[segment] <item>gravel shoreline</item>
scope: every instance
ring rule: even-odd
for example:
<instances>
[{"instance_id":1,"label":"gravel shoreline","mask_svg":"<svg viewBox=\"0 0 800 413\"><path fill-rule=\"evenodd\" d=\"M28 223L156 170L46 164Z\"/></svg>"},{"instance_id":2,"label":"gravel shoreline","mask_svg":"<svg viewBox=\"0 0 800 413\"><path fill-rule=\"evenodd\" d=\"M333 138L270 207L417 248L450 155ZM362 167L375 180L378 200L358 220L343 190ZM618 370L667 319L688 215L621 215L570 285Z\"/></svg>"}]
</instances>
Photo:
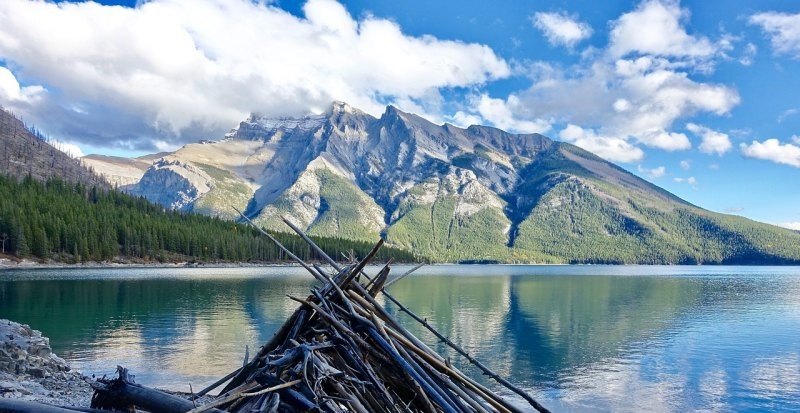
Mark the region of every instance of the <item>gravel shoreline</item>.
<instances>
[{"instance_id":1,"label":"gravel shoreline","mask_svg":"<svg viewBox=\"0 0 800 413\"><path fill-rule=\"evenodd\" d=\"M62 406L89 407L93 392L88 382L89 378L70 368L66 361L54 354L49 344L49 339L27 325L20 324L9 320L0 319L0 398L7 398L39 402Z\"/></svg>"}]
</instances>

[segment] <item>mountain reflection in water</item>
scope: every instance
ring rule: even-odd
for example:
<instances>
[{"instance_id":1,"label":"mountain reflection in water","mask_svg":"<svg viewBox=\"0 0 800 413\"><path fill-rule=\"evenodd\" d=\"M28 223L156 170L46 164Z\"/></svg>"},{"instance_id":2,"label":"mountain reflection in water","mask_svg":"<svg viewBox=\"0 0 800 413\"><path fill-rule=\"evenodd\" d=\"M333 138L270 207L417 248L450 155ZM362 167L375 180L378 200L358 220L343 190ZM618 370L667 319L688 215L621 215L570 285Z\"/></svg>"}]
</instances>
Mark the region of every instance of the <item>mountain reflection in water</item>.
<instances>
[{"instance_id":1,"label":"mountain reflection in water","mask_svg":"<svg viewBox=\"0 0 800 413\"><path fill-rule=\"evenodd\" d=\"M800 285L799 267L736 267L474 266L431 266L391 287L394 296L503 376L526 387L556 410L697 410L800 409ZM118 363L130 368L141 383L180 389L198 389L241 365L245 345L254 350L268 339L296 307L285 295L305 296L312 281L294 267L228 269L150 269L42 270L0 272L0 317L28 323L51 338L53 349L85 373L110 374ZM417 324L389 305L390 311L439 352L451 356L454 363L483 382L493 385Z\"/></svg>"}]
</instances>

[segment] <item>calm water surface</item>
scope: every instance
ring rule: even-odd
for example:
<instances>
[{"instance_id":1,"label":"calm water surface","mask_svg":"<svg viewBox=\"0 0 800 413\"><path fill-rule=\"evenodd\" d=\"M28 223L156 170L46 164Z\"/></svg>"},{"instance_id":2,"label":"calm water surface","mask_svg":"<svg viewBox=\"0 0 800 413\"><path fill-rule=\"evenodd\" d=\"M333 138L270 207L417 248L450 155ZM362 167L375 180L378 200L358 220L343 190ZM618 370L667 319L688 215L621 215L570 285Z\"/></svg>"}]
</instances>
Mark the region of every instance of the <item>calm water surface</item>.
<instances>
[{"instance_id":1,"label":"calm water surface","mask_svg":"<svg viewBox=\"0 0 800 413\"><path fill-rule=\"evenodd\" d=\"M724 411L800 411L800 267L492 266L430 266L391 287L395 296L500 374L513 379L556 411L666 411L689 410ZM112 374L117 364L130 368L140 383L183 390L199 389L241 365L245 345L253 350L266 341L296 307L285 295L305 296L312 283L302 270L287 267L230 269L99 269L17 270L0 272L0 317L27 323L49 336L56 352L86 374ZM432 344L436 340L403 315L397 315L413 332ZM448 354L448 349L439 344L433 347ZM460 366L477 378L477 371Z\"/></svg>"}]
</instances>

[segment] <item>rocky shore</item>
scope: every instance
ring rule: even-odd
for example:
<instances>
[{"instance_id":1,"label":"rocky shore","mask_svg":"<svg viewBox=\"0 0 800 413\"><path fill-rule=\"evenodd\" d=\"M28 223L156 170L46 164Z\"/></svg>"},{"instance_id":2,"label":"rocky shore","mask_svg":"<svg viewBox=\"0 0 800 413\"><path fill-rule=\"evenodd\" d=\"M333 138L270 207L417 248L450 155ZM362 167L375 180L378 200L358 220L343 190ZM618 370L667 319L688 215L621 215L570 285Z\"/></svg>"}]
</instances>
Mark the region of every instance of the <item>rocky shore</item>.
<instances>
[{"instance_id":1,"label":"rocky shore","mask_svg":"<svg viewBox=\"0 0 800 413\"><path fill-rule=\"evenodd\" d=\"M30 401L34 401L63 406L89 406L93 392L82 373L71 369L67 362L53 353L48 340L40 331L34 330L29 326L0 318L0 398L11 398Z\"/></svg>"}]
</instances>

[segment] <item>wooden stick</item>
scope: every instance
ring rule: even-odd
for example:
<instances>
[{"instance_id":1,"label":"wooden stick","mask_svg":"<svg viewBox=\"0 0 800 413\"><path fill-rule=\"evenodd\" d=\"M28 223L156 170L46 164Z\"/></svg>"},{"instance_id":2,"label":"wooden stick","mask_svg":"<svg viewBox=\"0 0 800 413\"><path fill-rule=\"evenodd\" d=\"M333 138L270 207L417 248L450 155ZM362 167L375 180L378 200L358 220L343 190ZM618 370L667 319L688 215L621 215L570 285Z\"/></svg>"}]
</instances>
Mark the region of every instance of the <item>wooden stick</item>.
<instances>
[{"instance_id":1,"label":"wooden stick","mask_svg":"<svg viewBox=\"0 0 800 413\"><path fill-rule=\"evenodd\" d=\"M261 233L269 238L270 240L290 257L297 262L302 266L318 280L324 283L324 277L320 274L312 267L310 266L301 259L294 254L284 246L276 239L270 234L259 227L254 223L240 211L237 208L233 207L234 210L239 213L241 217L245 219L250 225L256 229Z\"/></svg>"},{"instance_id":2,"label":"wooden stick","mask_svg":"<svg viewBox=\"0 0 800 413\"><path fill-rule=\"evenodd\" d=\"M383 288L389 288L390 286L411 274L425 265L424 263L421 263L412 268L396 278L387 282L384 286Z\"/></svg>"},{"instance_id":3,"label":"wooden stick","mask_svg":"<svg viewBox=\"0 0 800 413\"><path fill-rule=\"evenodd\" d=\"M248 397L257 396L269 393L273 391L279 390L285 388L293 386L302 382L302 380L297 380L291 381L283 384L270 387L265 389L250 393L242 393L241 396L244 397Z\"/></svg>"},{"instance_id":4,"label":"wooden stick","mask_svg":"<svg viewBox=\"0 0 800 413\"><path fill-rule=\"evenodd\" d=\"M286 217L282 216L281 219L304 240L309 244L314 251L321 257L334 267L337 271L341 271L342 269L339 265L312 240L299 228L289 221Z\"/></svg>"},{"instance_id":5,"label":"wooden stick","mask_svg":"<svg viewBox=\"0 0 800 413\"><path fill-rule=\"evenodd\" d=\"M232 378L241 371L243 367L235 370L223 377L207 387L203 389L194 395L190 400L195 400L204 395L210 391L218 387L222 384L228 380Z\"/></svg>"},{"instance_id":6,"label":"wooden stick","mask_svg":"<svg viewBox=\"0 0 800 413\"><path fill-rule=\"evenodd\" d=\"M471 363L477 367L486 375L490 377L505 387L524 398L531 406L541 413L549 413L549 410L544 407L524 391L520 389L492 371L446 337L424 320L409 310L384 289L383 294L399 307L401 311L406 313L422 325L446 344L468 360Z\"/></svg>"},{"instance_id":7,"label":"wooden stick","mask_svg":"<svg viewBox=\"0 0 800 413\"><path fill-rule=\"evenodd\" d=\"M378 251L385 241L381 237L375 245L365 258L361 260L355 268L351 272L348 276L341 284L341 285L345 286L356 277L371 260Z\"/></svg>"},{"instance_id":8,"label":"wooden stick","mask_svg":"<svg viewBox=\"0 0 800 413\"><path fill-rule=\"evenodd\" d=\"M246 384L242 389L237 391L204 405L202 405L184 412L186 413L201 413L216 410L215 408L238 399L247 391L258 386L258 382L254 382Z\"/></svg>"}]
</instances>

